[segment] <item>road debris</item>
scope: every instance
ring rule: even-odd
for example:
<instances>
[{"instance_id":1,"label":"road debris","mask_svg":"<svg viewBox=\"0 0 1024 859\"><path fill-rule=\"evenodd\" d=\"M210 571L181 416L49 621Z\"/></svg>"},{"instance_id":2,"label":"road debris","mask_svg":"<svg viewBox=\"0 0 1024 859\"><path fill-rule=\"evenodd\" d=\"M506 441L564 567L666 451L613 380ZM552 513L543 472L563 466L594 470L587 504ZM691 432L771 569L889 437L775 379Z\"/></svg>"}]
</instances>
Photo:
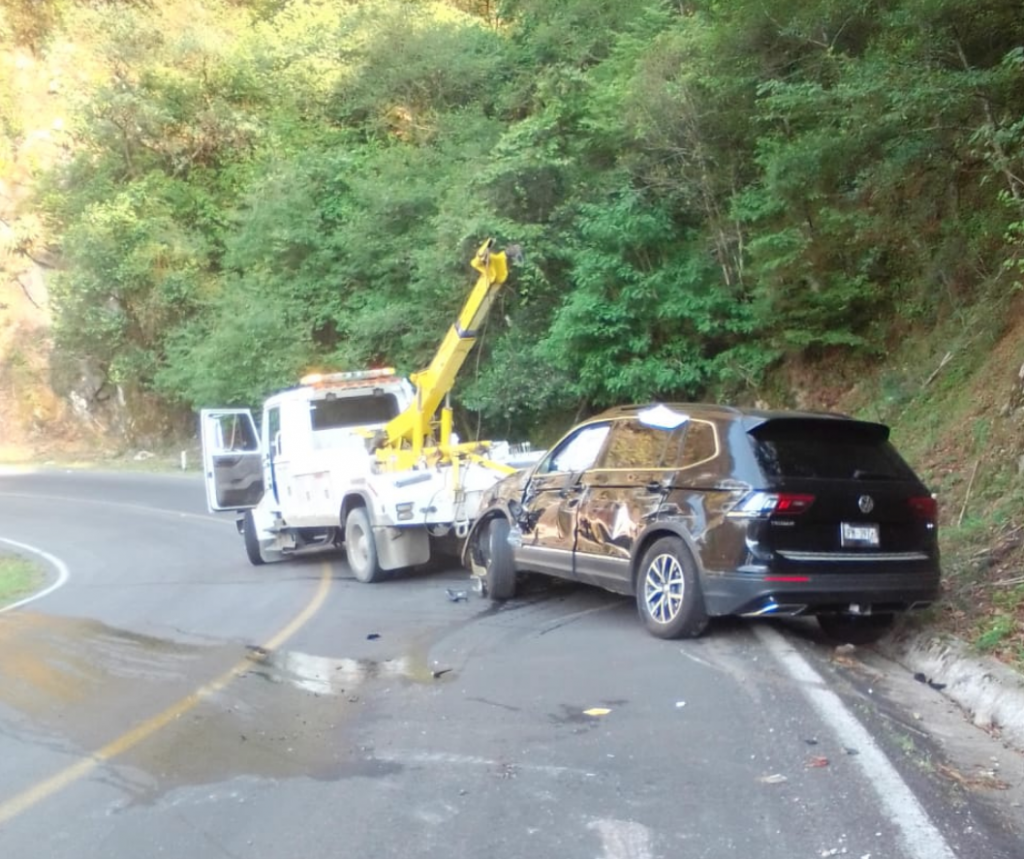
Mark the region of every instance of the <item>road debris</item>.
<instances>
[{"instance_id":1,"label":"road debris","mask_svg":"<svg viewBox=\"0 0 1024 859\"><path fill-rule=\"evenodd\" d=\"M850 747L844 747L844 751L846 755L851 756L856 756L860 753L857 749Z\"/></svg>"},{"instance_id":2,"label":"road debris","mask_svg":"<svg viewBox=\"0 0 1024 859\"><path fill-rule=\"evenodd\" d=\"M982 770L973 774L964 774L949 764L939 763L935 769L943 776L967 789L1002 790L1007 790L1011 787L1008 783L997 777L994 770Z\"/></svg>"},{"instance_id":3,"label":"road debris","mask_svg":"<svg viewBox=\"0 0 1024 859\"><path fill-rule=\"evenodd\" d=\"M947 684L938 682L928 677L924 673L918 672L913 675L913 676L916 681L926 684L931 688L937 691L941 691L946 688Z\"/></svg>"},{"instance_id":4,"label":"road debris","mask_svg":"<svg viewBox=\"0 0 1024 859\"><path fill-rule=\"evenodd\" d=\"M858 660L850 655L853 646L849 646L851 650L843 650L848 645L842 645L834 650L830 658L830 662L852 669L863 669L863 664Z\"/></svg>"},{"instance_id":5,"label":"road debris","mask_svg":"<svg viewBox=\"0 0 1024 859\"><path fill-rule=\"evenodd\" d=\"M381 635L378 633L371 633L366 636L366 640L372 641L380 639Z\"/></svg>"},{"instance_id":6,"label":"road debris","mask_svg":"<svg viewBox=\"0 0 1024 859\"><path fill-rule=\"evenodd\" d=\"M451 588L446 588L446 595L450 602L459 602L468 600L468 590L455 590Z\"/></svg>"},{"instance_id":7,"label":"road debris","mask_svg":"<svg viewBox=\"0 0 1024 859\"><path fill-rule=\"evenodd\" d=\"M584 715L595 717L605 716L611 712L609 708L595 707L584 711Z\"/></svg>"},{"instance_id":8,"label":"road debris","mask_svg":"<svg viewBox=\"0 0 1024 859\"><path fill-rule=\"evenodd\" d=\"M763 776L758 779L761 783L773 785L785 783L788 781L788 778L781 774L777 773L772 775Z\"/></svg>"},{"instance_id":9,"label":"road debris","mask_svg":"<svg viewBox=\"0 0 1024 859\"><path fill-rule=\"evenodd\" d=\"M436 669L432 671L432 677L435 679L439 678L453 670L450 668L445 668L443 669Z\"/></svg>"},{"instance_id":10,"label":"road debris","mask_svg":"<svg viewBox=\"0 0 1024 859\"><path fill-rule=\"evenodd\" d=\"M806 764L806 768L821 768L829 766L829 759L824 756L812 756Z\"/></svg>"},{"instance_id":11,"label":"road debris","mask_svg":"<svg viewBox=\"0 0 1024 859\"><path fill-rule=\"evenodd\" d=\"M808 738L803 741L809 746L817 746L819 741L815 738Z\"/></svg>"},{"instance_id":12,"label":"road debris","mask_svg":"<svg viewBox=\"0 0 1024 859\"><path fill-rule=\"evenodd\" d=\"M681 700L675 702L675 706L678 710L686 706L686 701Z\"/></svg>"}]
</instances>

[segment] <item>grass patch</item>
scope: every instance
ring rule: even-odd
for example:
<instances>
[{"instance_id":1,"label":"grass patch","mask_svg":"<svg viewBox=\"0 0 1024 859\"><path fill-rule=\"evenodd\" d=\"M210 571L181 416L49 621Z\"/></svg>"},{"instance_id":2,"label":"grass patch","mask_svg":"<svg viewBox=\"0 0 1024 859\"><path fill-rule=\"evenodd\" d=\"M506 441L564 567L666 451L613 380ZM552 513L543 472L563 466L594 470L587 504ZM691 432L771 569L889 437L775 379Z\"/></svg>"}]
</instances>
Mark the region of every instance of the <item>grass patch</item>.
<instances>
[{"instance_id":1,"label":"grass patch","mask_svg":"<svg viewBox=\"0 0 1024 859\"><path fill-rule=\"evenodd\" d=\"M7 605L34 592L40 588L45 580L45 574L43 568L38 564L19 556L0 553L0 607Z\"/></svg>"}]
</instances>

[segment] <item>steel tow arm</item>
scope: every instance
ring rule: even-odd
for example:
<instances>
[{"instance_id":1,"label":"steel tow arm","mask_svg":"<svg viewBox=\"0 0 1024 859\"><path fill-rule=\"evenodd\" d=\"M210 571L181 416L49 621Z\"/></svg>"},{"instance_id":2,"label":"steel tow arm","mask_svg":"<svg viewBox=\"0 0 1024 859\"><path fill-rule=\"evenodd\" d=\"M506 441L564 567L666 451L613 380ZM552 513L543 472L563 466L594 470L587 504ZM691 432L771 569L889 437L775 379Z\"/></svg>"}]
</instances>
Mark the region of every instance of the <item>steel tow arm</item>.
<instances>
[{"instance_id":1,"label":"steel tow arm","mask_svg":"<svg viewBox=\"0 0 1024 859\"><path fill-rule=\"evenodd\" d=\"M471 455L479 461L481 453L488 449L489 442L480 442L452 445L452 413L448 404L442 409L439 426L435 422L435 417L452 388L458 373L476 342L481 328L499 291L507 279L509 263L521 260L521 250L516 244L497 252L492 237L481 245L471 263L479 276L455 323L451 326L429 367L410 376L417 394L412 405L389 422L384 428L385 440L376 452L378 461L385 470L405 470L424 461L434 464L453 462L456 466L459 455ZM509 472L516 470L497 463L488 463L490 467Z\"/></svg>"}]
</instances>

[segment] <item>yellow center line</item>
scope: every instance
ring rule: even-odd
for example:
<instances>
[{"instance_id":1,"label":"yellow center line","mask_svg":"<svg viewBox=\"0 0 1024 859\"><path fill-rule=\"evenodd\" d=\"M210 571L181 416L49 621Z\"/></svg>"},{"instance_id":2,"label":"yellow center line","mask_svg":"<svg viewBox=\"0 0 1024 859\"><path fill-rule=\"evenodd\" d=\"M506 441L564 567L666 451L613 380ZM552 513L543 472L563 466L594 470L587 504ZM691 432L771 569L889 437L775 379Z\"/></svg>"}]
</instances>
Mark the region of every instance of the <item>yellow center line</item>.
<instances>
[{"instance_id":1,"label":"yellow center line","mask_svg":"<svg viewBox=\"0 0 1024 859\"><path fill-rule=\"evenodd\" d=\"M226 672L187 695L161 712L137 725L102 747L87 758L82 759L0 804L0 826L87 776L103 765L127 752L196 707L199 703L220 691L235 678L247 672L251 665L250 658L244 658ZM282 646L317 613L326 599L331 584L331 566L324 562L317 591L310 603L291 621L263 645L264 650L272 651Z\"/></svg>"}]
</instances>

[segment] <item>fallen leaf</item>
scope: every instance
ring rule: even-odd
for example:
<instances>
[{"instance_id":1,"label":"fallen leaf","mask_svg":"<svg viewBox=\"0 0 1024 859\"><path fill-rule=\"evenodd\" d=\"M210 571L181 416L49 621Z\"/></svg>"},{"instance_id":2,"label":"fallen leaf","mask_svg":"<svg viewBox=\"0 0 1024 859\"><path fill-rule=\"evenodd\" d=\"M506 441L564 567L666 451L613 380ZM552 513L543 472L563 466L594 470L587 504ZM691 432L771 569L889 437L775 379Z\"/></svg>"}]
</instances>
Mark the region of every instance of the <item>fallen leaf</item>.
<instances>
[{"instance_id":1,"label":"fallen leaf","mask_svg":"<svg viewBox=\"0 0 1024 859\"><path fill-rule=\"evenodd\" d=\"M809 759L806 765L809 768L816 768L827 767L829 764L829 758L822 756L814 756Z\"/></svg>"}]
</instances>

